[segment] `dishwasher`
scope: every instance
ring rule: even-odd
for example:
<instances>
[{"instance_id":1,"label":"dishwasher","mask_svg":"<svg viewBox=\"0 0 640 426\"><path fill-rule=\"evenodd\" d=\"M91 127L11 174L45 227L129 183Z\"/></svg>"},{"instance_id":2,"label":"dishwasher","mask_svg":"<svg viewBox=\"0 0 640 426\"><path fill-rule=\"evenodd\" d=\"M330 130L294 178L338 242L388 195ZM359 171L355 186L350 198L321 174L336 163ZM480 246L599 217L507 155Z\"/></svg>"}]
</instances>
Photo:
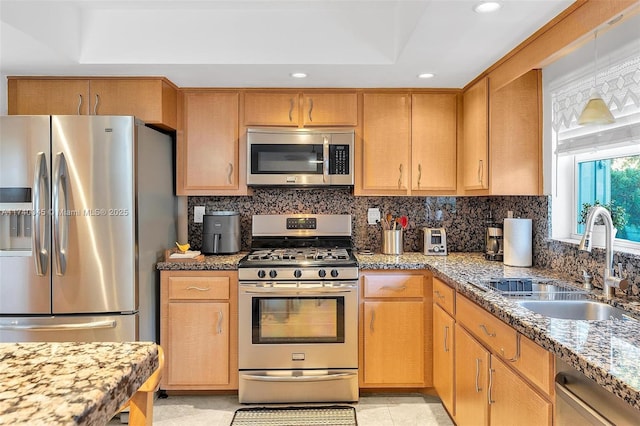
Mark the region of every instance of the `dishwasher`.
<instances>
[{"instance_id":1,"label":"dishwasher","mask_svg":"<svg viewBox=\"0 0 640 426\"><path fill-rule=\"evenodd\" d=\"M640 425L640 411L628 404L620 398L609 392L594 381L556 356L556 364L555 387L556 393L555 416L557 426L592 425Z\"/></svg>"}]
</instances>

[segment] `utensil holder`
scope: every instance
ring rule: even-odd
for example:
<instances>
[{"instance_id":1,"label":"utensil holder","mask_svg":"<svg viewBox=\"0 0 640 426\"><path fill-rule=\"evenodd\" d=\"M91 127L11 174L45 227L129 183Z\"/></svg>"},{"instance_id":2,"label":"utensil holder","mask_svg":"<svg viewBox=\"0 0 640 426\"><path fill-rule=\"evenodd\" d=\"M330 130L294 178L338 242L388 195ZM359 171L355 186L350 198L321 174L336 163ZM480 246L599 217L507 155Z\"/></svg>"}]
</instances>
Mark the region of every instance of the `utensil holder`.
<instances>
[{"instance_id":1,"label":"utensil holder","mask_svg":"<svg viewBox=\"0 0 640 426\"><path fill-rule=\"evenodd\" d=\"M403 254L403 230L402 229L398 230L383 230L382 239L382 253L392 255L399 255Z\"/></svg>"}]
</instances>

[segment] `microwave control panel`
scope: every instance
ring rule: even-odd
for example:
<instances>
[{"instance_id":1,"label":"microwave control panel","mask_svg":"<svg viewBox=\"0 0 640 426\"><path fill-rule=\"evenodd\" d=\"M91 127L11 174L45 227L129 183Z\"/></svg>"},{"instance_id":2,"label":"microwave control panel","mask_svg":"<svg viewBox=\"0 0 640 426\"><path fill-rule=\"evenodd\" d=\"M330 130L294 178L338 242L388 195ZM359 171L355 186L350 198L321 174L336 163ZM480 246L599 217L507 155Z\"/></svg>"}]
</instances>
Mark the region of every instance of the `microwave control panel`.
<instances>
[{"instance_id":1,"label":"microwave control panel","mask_svg":"<svg viewBox=\"0 0 640 426\"><path fill-rule=\"evenodd\" d=\"M347 175L350 173L349 168L349 145L329 145L329 175Z\"/></svg>"}]
</instances>

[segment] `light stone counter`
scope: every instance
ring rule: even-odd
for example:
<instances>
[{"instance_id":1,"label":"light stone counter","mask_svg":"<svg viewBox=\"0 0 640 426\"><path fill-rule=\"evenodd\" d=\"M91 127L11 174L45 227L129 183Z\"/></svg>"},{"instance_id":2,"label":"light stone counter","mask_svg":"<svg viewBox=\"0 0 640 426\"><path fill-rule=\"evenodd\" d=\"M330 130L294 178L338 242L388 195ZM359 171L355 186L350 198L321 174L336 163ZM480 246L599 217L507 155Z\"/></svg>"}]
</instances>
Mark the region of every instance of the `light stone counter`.
<instances>
[{"instance_id":1,"label":"light stone counter","mask_svg":"<svg viewBox=\"0 0 640 426\"><path fill-rule=\"evenodd\" d=\"M159 262L156 266L158 270L236 270L240 259L245 256L249 252L240 252L240 253L229 255L213 255L205 256L203 261L169 262Z\"/></svg>"},{"instance_id":2,"label":"light stone counter","mask_svg":"<svg viewBox=\"0 0 640 426\"><path fill-rule=\"evenodd\" d=\"M62 343L0 343L0 424L23 425L105 425L149 377L158 366L158 349L156 343L144 342L116 343L85 343L66 342Z\"/></svg>"}]
</instances>

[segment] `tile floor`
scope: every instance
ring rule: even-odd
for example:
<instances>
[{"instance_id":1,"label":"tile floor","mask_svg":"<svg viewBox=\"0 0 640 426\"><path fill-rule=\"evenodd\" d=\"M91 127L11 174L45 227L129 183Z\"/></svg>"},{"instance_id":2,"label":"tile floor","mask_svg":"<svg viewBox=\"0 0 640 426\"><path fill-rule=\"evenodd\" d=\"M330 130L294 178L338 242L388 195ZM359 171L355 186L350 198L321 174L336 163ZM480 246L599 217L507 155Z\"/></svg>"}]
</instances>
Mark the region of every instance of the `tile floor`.
<instances>
[{"instance_id":1,"label":"tile floor","mask_svg":"<svg viewBox=\"0 0 640 426\"><path fill-rule=\"evenodd\" d=\"M359 426L421 426L454 425L437 397L414 394L376 394L362 396L355 406ZM234 412L237 408L249 406L239 404L236 396L178 396L172 395L165 399L157 399L154 404L154 425L165 426L180 426L184 425L195 426L229 426L233 417ZM118 425L118 421L114 419L109 425Z\"/></svg>"}]
</instances>

